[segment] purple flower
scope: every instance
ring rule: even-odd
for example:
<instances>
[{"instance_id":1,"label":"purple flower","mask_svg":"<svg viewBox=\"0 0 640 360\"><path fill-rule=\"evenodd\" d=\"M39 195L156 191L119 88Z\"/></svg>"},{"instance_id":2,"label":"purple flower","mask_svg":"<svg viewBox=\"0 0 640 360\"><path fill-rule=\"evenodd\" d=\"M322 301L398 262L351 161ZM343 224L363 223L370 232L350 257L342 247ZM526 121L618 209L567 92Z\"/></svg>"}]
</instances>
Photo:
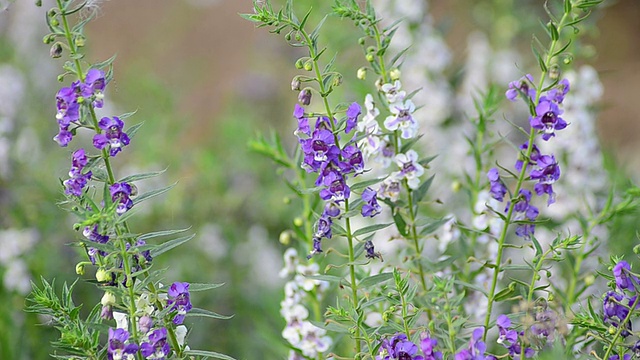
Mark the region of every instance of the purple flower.
<instances>
[{"instance_id":1,"label":"purple flower","mask_svg":"<svg viewBox=\"0 0 640 360\"><path fill-rule=\"evenodd\" d=\"M65 193L68 195L81 196L84 188L92 176L92 172L90 171L83 175L83 170L88 161L84 149L81 148L75 151L72 156L72 165L69 173L70 179L65 180L63 184L65 187Z\"/></svg>"},{"instance_id":2,"label":"purple flower","mask_svg":"<svg viewBox=\"0 0 640 360\"><path fill-rule=\"evenodd\" d=\"M294 133L299 139L301 134L305 134L307 137L310 136L310 130L308 118L304 117L304 108L297 104L295 104L294 113L293 112L294 117L298 120L298 127Z\"/></svg>"},{"instance_id":3,"label":"purple flower","mask_svg":"<svg viewBox=\"0 0 640 360\"><path fill-rule=\"evenodd\" d=\"M623 303L625 296L614 291L609 291L604 295L603 304L603 319L605 323L612 325L615 327L619 327L622 321L624 321L628 315L630 310L629 306ZM621 335L624 337L630 336L631 322L626 322L625 329L621 331ZM631 299L627 299L627 303L629 303Z\"/></svg>"},{"instance_id":4,"label":"purple flower","mask_svg":"<svg viewBox=\"0 0 640 360\"><path fill-rule=\"evenodd\" d=\"M527 161L527 167L537 164L537 162L541 155L539 148L533 143L531 153L529 157L529 161ZM515 167L516 171L521 171L525 160L519 158L516 162ZM521 145L520 148L521 152L519 157L524 155L528 148L528 142Z\"/></svg>"},{"instance_id":5,"label":"purple flower","mask_svg":"<svg viewBox=\"0 0 640 360\"><path fill-rule=\"evenodd\" d=\"M140 351L143 356L148 359L160 360L164 360L168 356L170 352L170 346L167 341L167 329L163 327L164 328L157 329L150 333L147 342L143 342L140 347Z\"/></svg>"},{"instance_id":6,"label":"purple flower","mask_svg":"<svg viewBox=\"0 0 640 360\"><path fill-rule=\"evenodd\" d=\"M520 189L519 195L514 204L515 220L521 220L534 221L537 217L539 213L538 208L530 204L532 196L531 192L527 189ZM535 224L527 223L520 223L516 228L516 235L523 238L528 239L535 233ZM512 203L509 202L505 210L507 212Z\"/></svg>"},{"instance_id":7,"label":"purple flower","mask_svg":"<svg viewBox=\"0 0 640 360\"><path fill-rule=\"evenodd\" d=\"M367 187L362 194L363 205L361 211L362 217L373 217L381 212L381 207L377 201L377 192L371 188Z\"/></svg>"},{"instance_id":8,"label":"purple flower","mask_svg":"<svg viewBox=\"0 0 640 360\"><path fill-rule=\"evenodd\" d=\"M138 321L138 328L141 333L144 334L148 333L153 326L153 321L151 317L147 315L143 315Z\"/></svg>"},{"instance_id":9,"label":"purple flower","mask_svg":"<svg viewBox=\"0 0 640 360\"><path fill-rule=\"evenodd\" d=\"M357 119L358 117L361 113L361 108L359 104L355 102L348 107L348 108L346 112L346 116L347 116L345 132L348 133L354 128L356 127L357 123Z\"/></svg>"},{"instance_id":10,"label":"purple flower","mask_svg":"<svg viewBox=\"0 0 640 360\"><path fill-rule=\"evenodd\" d=\"M52 139L57 142L61 147L66 147L73 137L73 133L69 132L67 128L63 128L61 127L58 134Z\"/></svg>"},{"instance_id":11,"label":"purple flower","mask_svg":"<svg viewBox=\"0 0 640 360\"><path fill-rule=\"evenodd\" d=\"M178 311L173 320L174 324L179 325L183 323L186 313L192 309L192 305L190 302L189 283L174 282L171 286L168 291L168 297L167 306L173 311Z\"/></svg>"},{"instance_id":12,"label":"purple flower","mask_svg":"<svg viewBox=\"0 0 640 360\"><path fill-rule=\"evenodd\" d=\"M533 79L532 75L528 74L518 80L510 83L509 82L508 89L504 95L511 101L515 101L518 95L522 94L526 95L529 99L534 99L536 95L536 91L532 84L533 83Z\"/></svg>"},{"instance_id":13,"label":"purple flower","mask_svg":"<svg viewBox=\"0 0 640 360\"><path fill-rule=\"evenodd\" d=\"M505 315L500 315L497 320L496 324L499 330L499 336L497 342L502 345L509 350L509 354L512 356L521 354L522 350L521 344L518 340L518 332L512 329L511 328L511 322L509 318ZM525 348L525 357L532 357L536 351L530 348ZM515 358L521 358L519 357L514 357Z\"/></svg>"},{"instance_id":14,"label":"purple flower","mask_svg":"<svg viewBox=\"0 0 640 360\"><path fill-rule=\"evenodd\" d=\"M490 193L492 197L498 201L503 201L504 197L507 192L507 188L506 187L500 178L499 172L497 168L493 168L488 171L487 176L490 182Z\"/></svg>"},{"instance_id":15,"label":"purple flower","mask_svg":"<svg viewBox=\"0 0 640 360\"><path fill-rule=\"evenodd\" d=\"M540 103L536 107L536 116L530 118L530 124L532 128L543 131L542 139L546 141L555 135L555 131L565 129L568 124L559 116L563 113L556 103L549 100L545 97L540 99Z\"/></svg>"},{"instance_id":16,"label":"purple flower","mask_svg":"<svg viewBox=\"0 0 640 360\"><path fill-rule=\"evenodd\" d=\"M547 97L558 104L562 103L566 95L570 90L570 85L569 80L565 78L560 81L556 87L552 89L547 93Z\"/></svg>"},{"instance_id":17,"label":"purple flower","mask_svg":"<svg viewBox=\"0 0 640 360\"><path fill-rule=\"evenodd\" d=\"M97 224L92 227L90 226L85 227L83 231L83 235L88 239L92 241L97 243L104 244L109 241L109 236L105 234L100 234L98 231L98 226ZM95 248L89 247L87 252L90 260L95 266L96 262L96 255L100 254L101 256L105 256L108 254L103 251L99 251Z\"/></svg>"},{"instance_id":18,"label":"purple flower","mask_svg":"<svg viewBox=\"0 0 640 360\"><path fill-rule=\"evenodd\" d=\"M134 344L125 344L129 338L129 334L126 330L118 328L118 329L109 328L108 336L108 340L107 355L109 360L119 359L123 359L125 357L122 355L134 355L138 350L138 345Z\"/></svg>"},{"instance_id":19,"label":"purple flower","mask_svg":"<svg viewBox=\"0 0 640 360\"><path fill-rule=\"evenodd\" d=\"M324 200L331 200L337 203L339 203L349 198L350 194L350 189L346 182L345 178L336 172L333 172L324 178L324 184L328 186L327 188L321 190L319 196Z\"/></svg>"},{"instance_id":20,"label":"purple flower","mask_svg":"<svg viewBox=\"0 0 640 360\"><path fill-rule=\"evenodd\" d=\"M615 355L610 356L608 360L620 360L619 354L618 356L617 354ZM623 356L623 360L631 360L631 354L626 354L624 355Z\"/></svg>"},{"instance_id":21,"label":"purple flower","mask_svg":"<svg viewBox=\"0 0 640 360\"><path fill-rule=\"evenodd\" d=\"M437 345L437 339L432 339L428 337L424 337L421 341L420 346L422 351L424 355L424 360L439 360L443 358L442 354L439 350L434 352L434 349Z\"/></svg>"},{"instance_id":22,"label":"purple flower","mask_svg":"<svg viewBox=\"0 0 640 360\"><path fill-rule=\"evenodd\" d=\"M384 339L381 345L382 354L376 357L377 360L424 360L424 357L420 355L416 355L418 351L418 346L408 340L406 335L399 333L392 337L391 340Z\"/></svg>"},{"instance_id":23,"label":"purple flower","mask_svg":"<svg viewBox=\"0 0 640 360\"><path fill-rule=\"evenodd\" d=\"M485 343L481 339L484 332L484 327L479 328L475 329L470 340L469 347L455 354L455 360L487 360L494 359L496 358L490 355L485 355L486 347Z\"/></svg>"},{"instance_id":24,"label":"purple flower","mask_svg":"<svg viewBox=\"0 0 640 360\"><path fill-rule=\"evenodd\" d=\"M309 88L304 88L306 89L301 90L298 95L298 101L301 103L299 104L305 105L305 106L310 104L312 96L312 94Z\"/></svg>"},{"instance_id":25,"label":"purple flower","mask_svg":"<svg viewBox=\"0 0 640 360\"><path fill-rule=\"evenodd\" d=\"M60 127L65 129L69 126L71 122L79 120L80 116L79 109L79 105L77 101L75 90L71 87L64 87L59 90L56 96L56 101L57 109L56 118Z\"/></svg>"},{"instance_id":26,"label":"purple flower","mask_svg":"<svg viewBox=\"0 0 640 360\"><path fill-rule=\"evenodd\" d=\"M369 240L365 242L364 248L366 253L365 256L368 259L373 259L378 258L382 261L382 257L380 253L375 251L374 243L370 240Z\"/></svg>"},{"instance_id":27,"label":"purple flower","mask_svg":"<svg viewBox=\"0 0 640 360\"><path fill-rule=\"evenodd\" d=\"M106 84L105 80L105 76L103 71L95 69L90 69L86 75L84 84L90 92L93 97L93 103L94 107L99 108L103 108L103 100L104 96L103 93Z\"/></svg>"},{"instance_id":28,"label":"purple flower","mask_svg":"<svg viewBox=\"0 0 640 360\"><path fill-rule=\"evenodd\" d=\"M330 201L325 204L325 209L324 207L323 215L325 215L329 217L334 218L339 216L341 212L340 208L336 202Z\"/></svg>"},{"instance_id":29,"label":"purple flower","mask_svg":"<svg viewBox=\"0 0 640 360\"><path fill-rule=\"evenodd\" d=\"M388 177L384 180L380 187L378 191L379 198L384 199L388 199L393 202L397 201L400 193L400 185L401 187L400 180L401 180L399 172L394 172Z\"/></svg>"},{"instance_id":30,"label":"purple flower","mask_svg":"<svg viewBox=\"0 0 640 360\"><path fill-rule=\"evenodd\" d=\"M418 154L414 150L410 150L405 153L396 154L395 159L396 163L400 169L400 173L407 181L408 187L414 190L418 189L420 182L419 178L424 172L424 168L419 164L418 159Z\"/></svg>"},{"instance_id":31,"label":"purple flower","mask_svg":"<svg viewBox=\"0 0 640 360\"><path fill-rule=\"evenodd\" d=\"M613 274L615 278L616 284L620 290L629 289L635 289L635 284L638 284L638 279L633 276L630 277L629 274L631 270L630 264L624 260L618 262L613 269Z\"/></svg>"},{"instance_id":32,"label":"purple flower","mask_svg":"<svg viewBox=\"0 0 640 360\"><path fill-rule=\"evenodd\" d=\"M400 130L402 131L401 136L404 139L409 139L416 136L418 125L412 115L415 110L415 106L411 100L407 100L403 103L399 102L392 105L390 109L391 115L386 118L383 125L390 131Z\"/></svg>"},{"instance_id":33,"label":"purple flower","mask_svg":"<svg viewBox=\"0 0 640 360\"><path fill-rule=\"evenodd\" d=\"M531 179L540 181L534 185L534 189L537 195L540 196L545 193L549 195L548 204L549 205L555 202L555 194L553 191L552 184L556 182L560 177L560 168L554 156L552 155L541 155L537 162L538 169L531 171L530 175Z\"/></svg>"},{"instance_id":34,"label":"purple flower","mask_svg":"<svg viewBox=\"0 0 640 360\"><path fill-rule=\"evenodd\" d=\"M331 131L324 129L316 129L313 133L311 138L301 140L302 149L305 155L303 163L308 172L317 172L322 166L322 164L336 159L340 153L339 147L335 145L335 139L333 134Z\"/></svg>"},{"instance_id":35,"label":"purple flower","mask_svg":"<svg viewBox=\"0 0 640 360\"><path fill-rule=\"evenodd\" d=\"M351 171L355 172L355 176L356 176L364 172L364 161L362 153L357 146L351 145L347 145L342 151L342 157L344 161L340 163L340 168L343 173L350 173Z\"/></svg>"},{"instance_id":36,"label":"purple flower","mask_svg":"<svg viewBox=\"0 0 640 360\"><path fill-rule=\"evenodd\" d=\"M103 117L99 122L99 126L104 132L100 134L96 134L93 139L93 146L102 151L108 144L110 152L110 156L114 156L121 151L124 146L128 145L130 140L127 134L123 132L124 122L117 117L110 118L108 117Z\"/></svg>"},{"instance_id":37,"label":"purple flower","mask_svg":"<svg viewBox=\"0 0 640 360\"><path fill-rule=\"evenodd\" d=\"M121 215L133 207L133 202L130 198L132 192L132 188L130 184L126 183L115 183L109 187L109 188L113 203L117 203L116 212L117 214Z\"/></svg>"}]
</instances>

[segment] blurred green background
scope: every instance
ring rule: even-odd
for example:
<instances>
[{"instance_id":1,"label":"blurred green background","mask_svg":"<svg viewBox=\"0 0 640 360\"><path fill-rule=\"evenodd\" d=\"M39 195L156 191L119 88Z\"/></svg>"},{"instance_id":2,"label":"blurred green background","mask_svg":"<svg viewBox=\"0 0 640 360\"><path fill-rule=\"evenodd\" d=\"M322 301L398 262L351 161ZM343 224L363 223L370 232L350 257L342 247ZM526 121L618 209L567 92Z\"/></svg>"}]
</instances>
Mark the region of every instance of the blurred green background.
<instances>
[{"instance_id":1,"label":"blurred green background","mask_svg":"<svg viewBox=\"0 0 640 360\"><path fill-rule=\"evenodd\" d=\"M98 18L87 25L87 60L99 62L117 53L114 81L108 87L106 109L112 115L138 110L128 123L145 122L135 139L115 161L119 178L135 172L168 169L161 177L140 185L149 188L177 182L177 186L165 196L148 203L131 222L136 232L191 227L196 239L156 260L168 268L167 281L227 283L223 288L193 296L194 305L235 317L231 320L195 320L189 340L192 346L226 353L240 359L282 359L288 350L279 336L285 322L278 316L283 280L278 278L284 246L278 242L279 233L290 227L297 210L283 201L289 192L271 162L249 150L246 143L259 133L277 129L290 149L293 145L291 113L296 96L288 85L295 72L293 64L302 53L287 46L282 39L240 18L237 13L251 12L250 0L112 0L101 3ZM55 82L63 61L51 59L41 39L45 35L44 14L51 4L38 8L29 0L2 3L0 18L0 261L0 359L45 359L52 350L47 343L58 335L42 319L23 313L25 284L12 284L12 279L56 278L58 283L75 281L74 267L80 258L68 244L78 236L70 227L74 220L55 204L64 198L58 180L66 178L71 148L60 148L50 139L56 134L54 95L61 84ZM598 126L605 147L625 170L637 176L640 166L638 135L640 128L636 109L640 80L640 1L612 1L591 19L598 27L590 29L583 40L592 57L579 60L596 67L606 90ZM530 32L535 31L544 1L525 0L437 0L428 2L435 25L444 34L452 55L452 63L461 68L467 55L467 36L476 29L488 34L494 48L514 48L521 51L528 67ZM352 24L331 17L325 26L325 34L345 62L345 82L353 82L356 68L363 65ZM78 283L75 302L93 305L102 296L90 285ZM307 0L294 2L299 12L313 5L316 19L331 1Z\"/></svg>"}]
</instances>

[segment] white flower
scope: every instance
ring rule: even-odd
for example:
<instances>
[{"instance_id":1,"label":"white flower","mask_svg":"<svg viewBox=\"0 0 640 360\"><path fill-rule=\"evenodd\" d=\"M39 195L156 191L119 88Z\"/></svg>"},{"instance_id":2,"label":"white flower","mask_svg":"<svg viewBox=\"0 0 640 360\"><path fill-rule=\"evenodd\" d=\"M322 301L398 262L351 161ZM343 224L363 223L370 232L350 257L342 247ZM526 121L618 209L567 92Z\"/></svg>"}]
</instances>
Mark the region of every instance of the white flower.
<instances>
[{"instance_id":1,"label":"white flower","mask_svg":"<svg viewBox=\"0 0 640 360\"><path fill-rule=\"evenodd\" d=\"M279 273L279 277L284 278L295 273L296 266L298 265L298 251L294 248L288 248L284 254L284 266Z\"/></svg>"},{"instance_id":2,"label":"white flower","mask_svg":"<svg viewBox=\"0 0 640 360\"><path fill-rule=\"evenodd\" d=\"M113 316L116 322L116 328L118 328L128 330L128 315L124 313L113 311Z\"/></svg>"},{"instance_id":3,"label":"white flower","mask_svg":"<svg viewBox=\"0 0 640 360\"><path fill-rule=\"evenodd\" d=\"M389 104L393 104L398 103L403 101L406 95L405 91L400 90L402 86L400 81L396 80L393 84L388 83L382 85L381 90L384 92Z\"/></svg>"},{"instance_id":4,"label":"white flower","mask_svg":"<svg viewBox=\"0 0 640 360\"><path fill-rule=\"evenodd\" d=\"M412 115L415 110L415 106L411 100L406 101L393 104L390 108L391 115L386 118L383 125L390 131L401 130L401 138L407 139L415 137L418 129L418 124Z\"/></svg>"},{"instance_id":5,"label":"white flower","mask_svg":"<svg viewBox=\"0 0 640 360\"><path fill-rule=\"evenodd\" d=\"M405 154L401 153L396 155L395 159L396 163L401 170L400 173L407 181L409 187L414 190L418 188L420 184L420 180L419 178L424 172L424 168L418 162L418 156L417 152L413 150L408 150Z\"/></svg>"}]
</instances>

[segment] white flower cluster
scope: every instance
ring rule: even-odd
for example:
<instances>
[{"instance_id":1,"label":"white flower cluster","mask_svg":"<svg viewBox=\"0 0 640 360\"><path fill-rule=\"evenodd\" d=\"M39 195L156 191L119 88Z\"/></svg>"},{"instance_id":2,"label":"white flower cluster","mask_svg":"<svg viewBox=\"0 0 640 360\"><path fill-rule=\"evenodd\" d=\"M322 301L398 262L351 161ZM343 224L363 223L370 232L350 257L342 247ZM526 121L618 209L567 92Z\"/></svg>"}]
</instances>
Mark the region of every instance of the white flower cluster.
<instances>
[{"instance_id":1,"label":"white flower cluster","mask_svg":"<svg viewBox=\"0 0 640 360\"><path fill-rule=\"evenodd\" d=\"M34 247L39 237L38 232L34 229L9 229L0 231L0 266L4 268L3 285L9 291L15 291L23 295L28 294L31 290L31 277L26 262L20 257Z\"/></svg>"},{"instance_id":2,"label":"white flower cluster","mask_svg":"<svg viewBox=\"0 0 640 360\"><path fill-rule=\"evenodd\" d=\"M290 248L285 251L284 258L284 267L279 274L282 278L293 276L293 279L285 283L285 297L282 301L280 312L287 324L282 333L283 337L306 358L314 358L329 349L332 344L332 339L326 335L326 330L317 327L309 321L309 311L303 304L312 295L316 296L315 300L319 300L328 286L326 282L309 278L310 275L317 275L320 267L315 263L307 265L300 264L298 253L294 248ZM289 356L290 360L303 359L298 352L291 350Z\"/></svg>"}]
</instances>

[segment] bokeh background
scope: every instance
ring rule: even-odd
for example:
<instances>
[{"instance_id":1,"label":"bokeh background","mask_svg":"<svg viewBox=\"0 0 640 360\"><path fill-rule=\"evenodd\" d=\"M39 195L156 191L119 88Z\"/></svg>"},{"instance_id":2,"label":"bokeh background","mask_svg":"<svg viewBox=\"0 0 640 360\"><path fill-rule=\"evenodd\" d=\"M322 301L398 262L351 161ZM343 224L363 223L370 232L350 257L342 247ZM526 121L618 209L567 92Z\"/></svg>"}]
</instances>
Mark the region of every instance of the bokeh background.
<instances>
[{"instance_id":1,"label":"bokeh background","mask_svg":"<svg viewBox=\"0 0 640 360\"><path fill-rule=\"evenodd\" d=\"M274 36L237 16L251 10L250 0L112 0L101 2L97 18L87 25L87 60L99 62L117 53L114 78L107 93L107 112L115 114L138 110L131 122L145 122L133 143L116 159L117 173L123 176L136 172L167 169L163 175L140 186L152 188L177 182L177 186L166 195L146 205L133 222L136 232L189 227L196 236L190 243L156 260L168 267L167 282L179 281L225 283L224 287L193 297L194 305L235 317L230 320L195 320L189 340L193 347L223 352L240 359L284 359L287 349L279 335L285 323L278 316L283 280L278 277L284 246L278 242L279 234L290 227L297 210L283 201L289 194L272 163L249 149L247 143L258 134L276 130L291 147L294 126L290 114L297 95L289 89L296 59L304 54L287 46L280 36ZM79 236L71 230L73 219L55 204L64 197L58 180L66 176L71 149L61 149L51 139L57 130L53 115L62 60L52 60L41 38L45 35L44 14L51 2L38 9L31 0L1 2L0 23L0 305L0 359L45 359L52 350L47 343L58 335L44 320L22 312L30 280L57 278L57 283L75 281L74 265L81 259L72 247L65 246ZM581 64L590 64L597 70L605 90L596 127L606 154L619 165L623 174L637 178L640 173L638 104L640 87L640 4L637 0L610 1L592 17L581 41ZM521 54L519 68L533 68L528 44L543 14L541 0L429 0L430 17L451 51L451 78L463 70L469 55L469 39L483 33L493 48L514 50ZM355 82L355 68L364 65L351 24L330 17L323 40L329 39L340 56L339 69L345 71L345 82ZM101 295L90 285L78 282L75 302L93 306ZM332 2L324 0L294 1L300 12L313 5L316 19Z\"/></svg>"}]
</instances>

